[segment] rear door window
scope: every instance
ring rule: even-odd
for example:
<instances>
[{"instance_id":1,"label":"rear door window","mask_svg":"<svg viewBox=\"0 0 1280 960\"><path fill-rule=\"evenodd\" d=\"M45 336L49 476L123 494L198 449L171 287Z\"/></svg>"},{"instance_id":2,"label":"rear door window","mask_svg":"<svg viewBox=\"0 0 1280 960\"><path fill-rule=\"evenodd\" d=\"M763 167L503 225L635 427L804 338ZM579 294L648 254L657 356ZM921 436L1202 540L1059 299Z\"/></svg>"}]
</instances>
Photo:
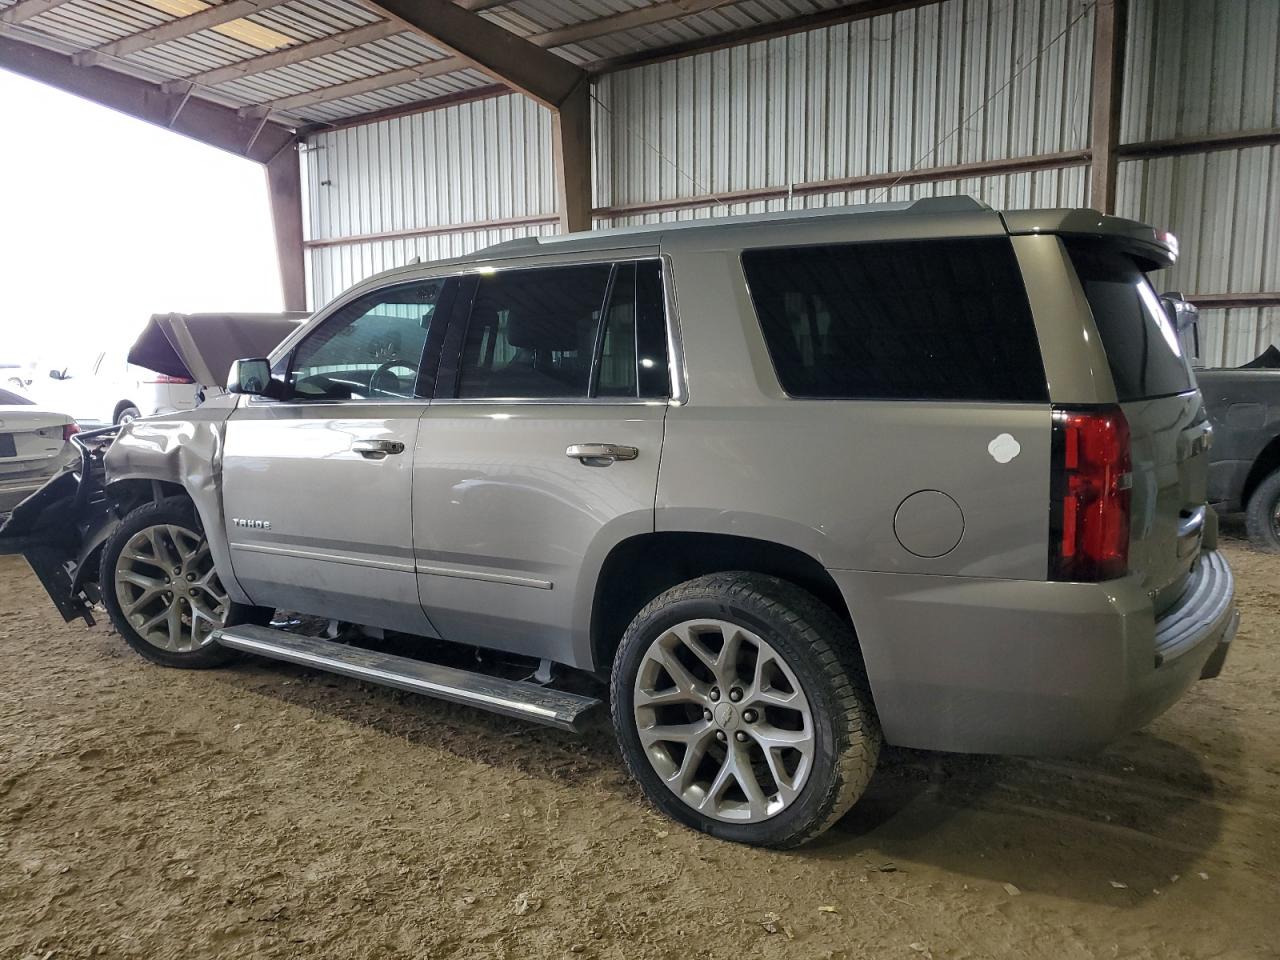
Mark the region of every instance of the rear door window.
<instances>
[{"instance_id":1,"label":"rear door window","mask_svg":"<svg viewBox=\"0 0 1280 960\"><path fill-rule=\"evenodd\" d=\"M468 319L459 365L458 398L528 400L664 397L668 394L665 325L661 302L661 266L654 260L501 270L480 276Z\"/></svg>"},{"instance_id":2,"label":"rear door window","mask_svg":"<svg viewBox=\"0 0 1280 960\"><path fill-rule=\"evenodd\" d=\"M1037 338L1021 275L1008 238L963 238L748 250L741 255L749 289L780 384L790 396L802 398L1046 402L1047 386Z\"/></svg>"},{"instance_id":3,"label":"rear door window","mask_svg":"<svg viewBox=\"0 0 1280 960\"><path fill-rule=\"evenodd\" d=\"M1106 354L1119 402L1178 394L1194 389L1191 371L1178 337L1154 289L1133 258L1120 251L1093 243L1068 242L1067 247L1091 310Z\"/></svg>"}]
</instances>

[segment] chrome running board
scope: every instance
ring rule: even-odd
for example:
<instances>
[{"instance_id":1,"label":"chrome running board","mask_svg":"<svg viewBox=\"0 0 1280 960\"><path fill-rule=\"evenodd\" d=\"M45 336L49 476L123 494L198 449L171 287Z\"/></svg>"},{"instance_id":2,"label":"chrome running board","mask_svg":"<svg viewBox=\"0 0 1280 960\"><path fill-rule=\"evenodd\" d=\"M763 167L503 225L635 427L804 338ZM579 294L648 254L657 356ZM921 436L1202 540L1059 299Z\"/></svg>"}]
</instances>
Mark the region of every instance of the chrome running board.
<instances>
[{"instance_id":1,"label":"chrome running board","mask_svg":"<svg viewBox=\"0 0 1280 960\"><path fill-rule=\"evenodd\" d=\"M557 690L524 681L514 681L451 667L383 653L255 625L244 625L218 629L213 638L222 646L469 706L576 732L581 718L602 701L592 697Z\"/></svg>"}]
</instances>

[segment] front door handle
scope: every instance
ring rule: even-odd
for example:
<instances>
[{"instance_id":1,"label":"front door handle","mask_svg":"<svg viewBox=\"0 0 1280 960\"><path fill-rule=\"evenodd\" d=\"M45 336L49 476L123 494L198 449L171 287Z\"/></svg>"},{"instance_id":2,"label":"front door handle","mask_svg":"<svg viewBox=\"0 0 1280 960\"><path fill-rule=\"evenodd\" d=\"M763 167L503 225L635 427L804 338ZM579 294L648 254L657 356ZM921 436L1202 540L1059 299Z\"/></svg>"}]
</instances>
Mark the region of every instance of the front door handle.
<instances>
[{"instance_id":1,"label":"front door handle","mask_svg":"<svg viewBox=\"0 0 1280 960\"><path fill-rule=\"evenodd\" d=\"M389 455L401 454L405 448L405 444L399 441L389 440L357 440L352 442L351 449L367 459L382 459Z\"/></svg>"},{"instance_id":2,"label":"front door handle","mask_svg":"<svg viewBox=\"0 0 1280 960\"><path fill-rule=\"evenodd\" d=\"M639 451L636 447L606 443L583 443L569 445L566 450L566 457L579 460L582 464L596 466L607 465L615 461L636 459Z\"/></svg>"}]
</instances>

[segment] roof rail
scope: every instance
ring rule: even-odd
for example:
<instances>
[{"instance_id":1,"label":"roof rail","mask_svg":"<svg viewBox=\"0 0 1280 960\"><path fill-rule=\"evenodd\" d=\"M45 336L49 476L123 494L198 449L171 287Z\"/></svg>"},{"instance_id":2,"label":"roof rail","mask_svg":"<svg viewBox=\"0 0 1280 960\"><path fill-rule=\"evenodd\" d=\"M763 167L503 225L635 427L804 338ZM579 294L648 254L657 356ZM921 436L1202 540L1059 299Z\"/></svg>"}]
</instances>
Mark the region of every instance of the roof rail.
<instances>
[{"instance_id":1,"label":"roof rail","mask_svg":"<svg viewBox=\"0 0 1280 960\"><path fill-rule=\"evenodd\" d=\"M799 220L809 217L842 216L867 213L910 212L925 214L970 213L990 211L994 208L967 195L954 195L922 198L909 202L896 201L887 203L838 206L779 211L723 217L700 218L692 220L666 221L635 226L601 228L591 232L597 236L616 235L626 236L679 230L727 226L755 222L774 222L786 220ZM487 246L476 251L475 256L517 254L523 251L533 252L552 244L580 239L583 233L515 238Z\"/></svg>"}]
</instances>

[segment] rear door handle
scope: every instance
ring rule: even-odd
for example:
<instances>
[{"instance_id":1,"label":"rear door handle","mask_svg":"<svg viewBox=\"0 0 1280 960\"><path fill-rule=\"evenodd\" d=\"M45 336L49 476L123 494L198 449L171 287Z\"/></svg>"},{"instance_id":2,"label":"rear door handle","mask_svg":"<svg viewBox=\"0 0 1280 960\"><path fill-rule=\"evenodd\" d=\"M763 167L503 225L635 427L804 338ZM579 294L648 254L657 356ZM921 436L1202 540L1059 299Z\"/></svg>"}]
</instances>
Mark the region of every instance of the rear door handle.
<instances>
[{"instance_id":1,"label":"rear door handle","mask_svg":"<svg viewBox=\"0 0 1280 960\"><path fill-rule=\"evenodd\" d=\"M636 447L606 443L582 443L569 445L566 450L566 456L578 460L585 465L606 465L615 461L636 459L639 451Z\"/></svg>"},{"instance_id":2,"label":"rear door handle","mask_svg":"<svg viewBox=\"0 0 1280 960\"><path fill-rule=\"evenodd\" d=\"M351 449L367 459L382 459L389 455L401 454L405 448L405 444L399 441L389 440L357 440L352 442Z\"/></svg>"}]
</instances>

